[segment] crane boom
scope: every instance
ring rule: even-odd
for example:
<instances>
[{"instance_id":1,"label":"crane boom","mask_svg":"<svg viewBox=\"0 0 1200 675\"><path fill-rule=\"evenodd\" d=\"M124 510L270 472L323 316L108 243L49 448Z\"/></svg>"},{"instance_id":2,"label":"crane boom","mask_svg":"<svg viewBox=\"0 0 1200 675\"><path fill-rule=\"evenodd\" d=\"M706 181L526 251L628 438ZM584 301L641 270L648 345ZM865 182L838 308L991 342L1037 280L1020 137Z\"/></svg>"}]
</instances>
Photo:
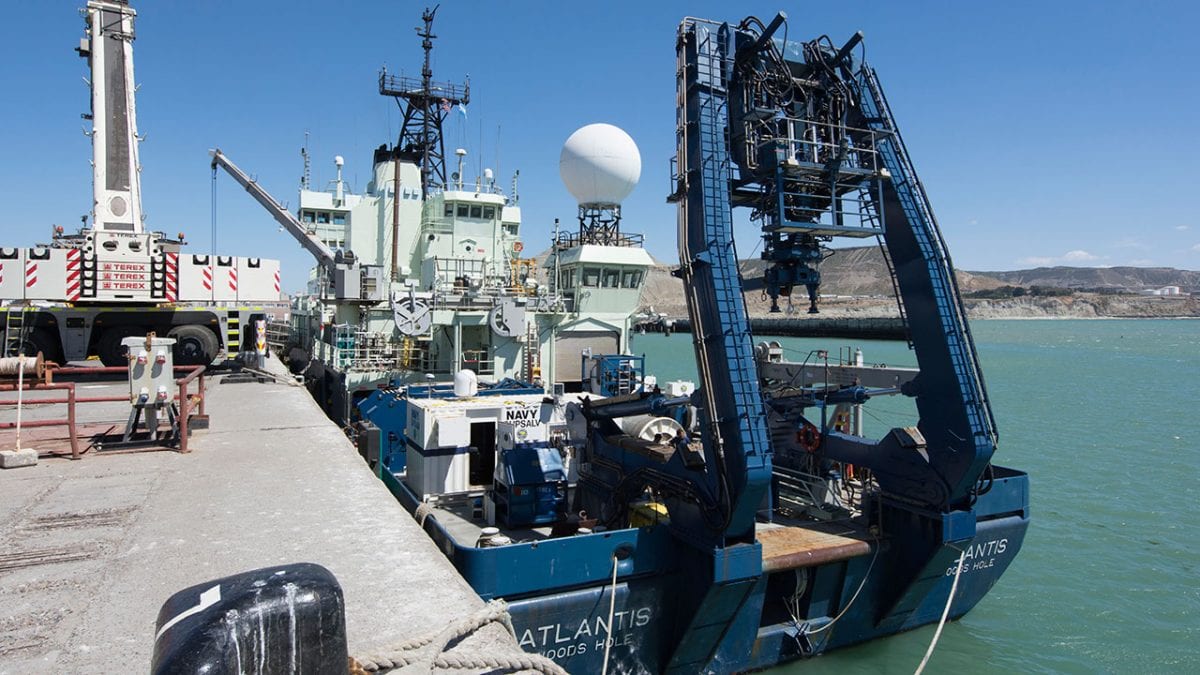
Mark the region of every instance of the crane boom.
<instances>
[{"instance_id":1,"label":"crane boom","mask_svg":"<svg viewBox=\"0 0 1200 675\"><path fill-rule=\"evenodd\" d=\"M314 234L309 232L290 212L281 205L263 188L243 171L217 148L210 151L214 173L219 165L261 205L272 215L274 219L310 253L314 256L320 265L332 269L335 265L335 253Z\"/></svg>"},{"instance_id":2,"label":"crane boom","mask_svg":"<svg viewBox=\"0 0 1200 675\"><path fill-rule=\"evenodd\" d=\"M112 231L139 234L143 232L140 184L132 47L136 12L124 2L94 1L88 3L83 13L87 24L87 36L77 51L88 60L91 73L91 109L93 157L93 214L94 228L101 232Z\"/></svg>"}]
</instances>

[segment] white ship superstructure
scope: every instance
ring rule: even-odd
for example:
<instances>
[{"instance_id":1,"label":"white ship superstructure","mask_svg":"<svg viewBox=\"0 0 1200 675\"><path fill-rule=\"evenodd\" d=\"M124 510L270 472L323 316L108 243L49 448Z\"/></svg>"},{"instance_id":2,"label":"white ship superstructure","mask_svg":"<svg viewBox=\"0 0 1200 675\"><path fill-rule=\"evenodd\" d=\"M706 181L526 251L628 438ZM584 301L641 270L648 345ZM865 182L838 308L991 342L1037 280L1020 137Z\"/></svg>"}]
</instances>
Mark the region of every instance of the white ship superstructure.
<instances>
[{"instance_id":1,"label":"white ship superstructure","mask_svg":"<svg viewBox=\"0 0 1200 675\"><path fill-rule=\"evenodd\" d=\"M371 178L361 193L353 193L342 179L343 159L336 158L337 177L325 191L310 189L307 149L298 210L290 214L218 151L213 156L317 258L306 293L293 299L293 361L308 361L307 375L321 404L336 418L350 419L353 401L380 387L413 382L448 380L461 370L472 370L483 381L519 380L578 391L584 378L583 355L627 353L633 315L651 258L641 247L641 235L620 234L620 200L631 191L640 174L640 158L631 138L610 125L590 125L568 140L561 169L567 186L580 199L579 232L556 234L547 257L526 257L521 235L521 213L514 174L511 193L506 194L489 168L474 177L464 176L466 149L455 149L454 172L448 172L441 128L449 111L469 102L469 84L432 82L429 66L433 12L425 12L425 64L419 79L381 72L379 93L396 99L405 115L397 142L374 150ZM576 187L590 185L586 198Z\"/></svg>"}]
</instances>

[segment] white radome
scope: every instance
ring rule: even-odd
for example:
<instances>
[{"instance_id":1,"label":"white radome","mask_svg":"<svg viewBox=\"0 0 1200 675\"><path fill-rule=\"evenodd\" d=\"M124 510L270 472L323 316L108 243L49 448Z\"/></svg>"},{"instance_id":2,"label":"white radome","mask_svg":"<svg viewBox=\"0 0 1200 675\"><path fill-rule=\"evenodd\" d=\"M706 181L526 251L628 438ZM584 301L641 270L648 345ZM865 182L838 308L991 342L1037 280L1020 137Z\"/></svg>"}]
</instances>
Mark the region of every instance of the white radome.
<instances>
[{"instance_id":1,"label":"white radome","mask_svg":"<svg viewBox=\"0 0 1200 675\"><path fill-rule=\"evenodd\" d=\"M624 130L609 124L597 123L585 126L574 132L565 142L560 157L560 175L569 192L574 196L581 206L617 206L630 194L640 178L641 164L640 154L634 141Z\"/></svg>"}]
</instances>

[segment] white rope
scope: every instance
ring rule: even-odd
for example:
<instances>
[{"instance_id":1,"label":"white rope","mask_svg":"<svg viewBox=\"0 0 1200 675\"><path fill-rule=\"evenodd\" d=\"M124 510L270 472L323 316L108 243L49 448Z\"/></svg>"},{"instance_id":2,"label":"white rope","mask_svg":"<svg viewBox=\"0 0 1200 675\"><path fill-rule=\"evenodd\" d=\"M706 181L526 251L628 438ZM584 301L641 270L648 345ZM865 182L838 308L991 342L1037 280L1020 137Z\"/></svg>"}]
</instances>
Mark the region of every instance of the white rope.
<instances>
[{"instance_id":1,"label":"white rope","mask_svg":"<svg viewBox=\"0 0 1200 675\"><path fill-rule=\"evenodd\" d=\"M16 451L20 453L21 449L22 416L23 404L23 390L25 367L24 361L23 348L18 349L18 359L17 372L18 376L17 399L16 434Z\"/></svg>"},{"instance_id":2,"label":"white rope","mask_svg":"<svg viewBox=\"0 0 1200 675\"><path fill-rule=\"evenodd\" d=\"M921 675L921 674L929 661L939 639L948 616L955 594L958 582L961 574L965 553L965 551L960 551L957 567L948 598L933 638L922 660L913 675Z\"/></svg>"},{"instance_id":3,"label":"white rope","mask_svg":"<svg viewBox=\"0 0 1200 675\"><path fill-rule=\"evenodd\" d=\"M814 635L830 628L849 610L863 589L869 577L878 556L880 546L877 541L874 554L870 564L858 588L847 604L837 616L828 623L814 630L808 631L804 631L804 635Z\"/></svg>"},{"instance_id":4,"label":"white rope","mask_svg":"<svg viewBox=\"0 0 1200 675\"><path fill-rule=\"evenodd\" d=\"M615 611L616 583L617 581L618 559L615 553L612 558L613 563L612 568L612 578L610 592L610 605L608 617L607 630L607 634L605 644L604 658L602 670L602 675L607 675L609 663L609 659L612 642L613 623Z\"/></svg>"},{"instance_id":5,"label":"white rope","mask_svg":"<svg viewBox=\"0 0 1200 675\"><path fill-rule=\"evenodd\" d=\"M367 673L384 672L396 669L406 669L410 672L429 673L437 670L507 672L530 671L551 675L566 675L566 671L545 656L517 651L510 653L497 653L495 648L483 651L462 643L478 630L492 623L499 623L507 633L515 638L515 634L505 602L493 600L475 614L450 624L437 633L403 641L389 648L382 654L355 658L359 668Z\"/></svg>"},{"instance_id":6,"label":"white rope","mask_svg":"<svg viewBox=\"0 0 1200 675\"><path fill-rule=\"evenodd\" d=\"M434 514L433 508L428 503L422 502L417 507L414 512L414 516L418 521L419 526L423 528L426 520L428 518Z\"/></svg>"},{"instance_id":7,"label":"white rope","mask_svg":"<svg viewBox=\"0 0 1200 675\"><path fill-rule=\"evenodd\" d=\"M25 406L25 346L23 341L17 348L17 452L20 453L20 412ZM24 315L25 309L22 310L22 325L24 325Z\"/></svg>"},{"instance_id":8,"label":"white rope","mask_svg":"<svg viewBox=\"0 0 1200 675\"><path fill-rule=\"evenodd\" d=\"M26 373L36 377L42 366L37 356L22 355L0 358L0 376L11 377Z\"/></svg>"}]
</instances>

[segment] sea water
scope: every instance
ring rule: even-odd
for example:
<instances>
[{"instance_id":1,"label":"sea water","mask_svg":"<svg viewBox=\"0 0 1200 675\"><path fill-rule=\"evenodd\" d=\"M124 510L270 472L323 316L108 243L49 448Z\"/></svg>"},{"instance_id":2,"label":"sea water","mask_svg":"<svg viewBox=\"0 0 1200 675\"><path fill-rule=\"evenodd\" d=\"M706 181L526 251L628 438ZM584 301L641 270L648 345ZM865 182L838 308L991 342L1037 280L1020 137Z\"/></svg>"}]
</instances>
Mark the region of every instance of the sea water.
<instances>
[{"instance_id":1,"label":"sea water","mask_svg":"<svg viewBox=\"0 0 1200 675\"><path fill-rule=\"evenodd\" d=\"M946 625L926 673L1127 673L1200 672L1200 432L1200 320L990 320L971 323L1000 436L994 462L1030 472L1032 523L1019 556L986 597L962 620ZM933 637L934 625L781 667L779 673L912 673ZM689 334L635 336L632 351L647 356L647 370L661 381L696 378ZM917 366L916 359L905 343L841 339L763 338L780 340L790 360L815 359L814 349L828 349L832 359L844 345L863 349L865 362ZM900 398L870 401L864 432L871 436L915 420L913 402Z\"/></svg>"}]
</instances>

